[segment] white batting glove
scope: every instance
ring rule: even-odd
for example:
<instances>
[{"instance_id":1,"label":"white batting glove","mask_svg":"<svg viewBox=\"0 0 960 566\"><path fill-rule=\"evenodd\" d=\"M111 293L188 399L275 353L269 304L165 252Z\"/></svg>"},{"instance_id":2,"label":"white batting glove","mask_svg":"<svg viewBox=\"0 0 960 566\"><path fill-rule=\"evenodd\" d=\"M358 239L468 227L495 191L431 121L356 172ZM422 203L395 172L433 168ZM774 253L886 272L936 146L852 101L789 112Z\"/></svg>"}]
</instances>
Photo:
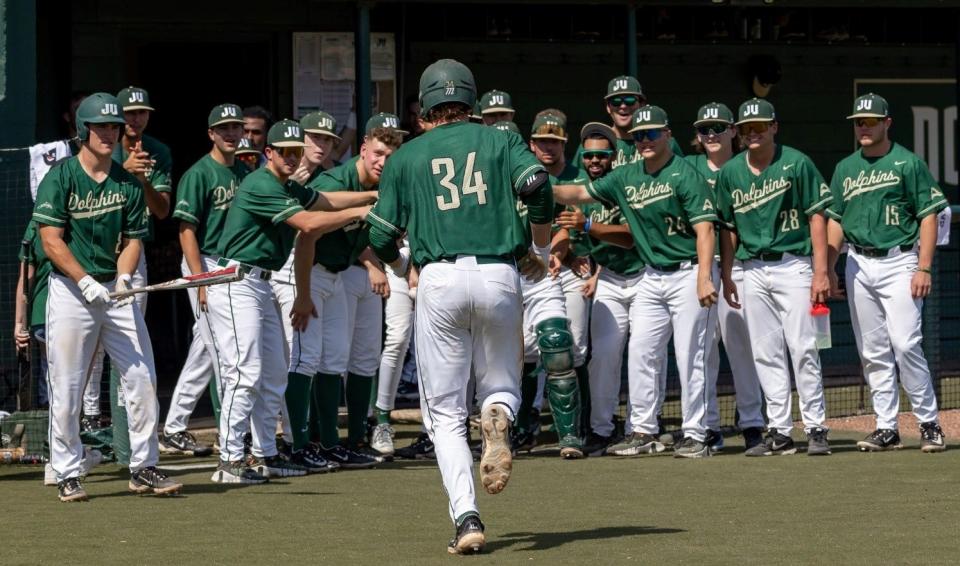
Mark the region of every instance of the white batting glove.
<instances>
[{"instance_id":1,"label":"white batting glove","mask_svg":"<svg viewBox=\"0 0 960 566\"><path fill-rule=\"evenodd\" d=\"M552 246L548 245L542 248L539 247L535 244L531 244L531 250L535 254L541 259L545 266L550 266L550 259L551 247Z\"/></svg>"},{"instance_id":2,"label":"white batting glove","mask_svg":"<svg viewBox=\"0 0 960 566\"><path fill-rule=\"evenodd\" d=\"M111 302L108 289L98 282L91 275L86 275L77 283L86 301L92 305L105 305Z\"/></svg>"},{"instance_id":3,"label":"white batting glove","mask_svg":"<svg viewBox=\"0 0 960 566\"><path fill-rule=\"evenodd\" d=\"M400 269L395 269L389 264L385 264L385 267L394 275L399 278L404 278L408 269L410 261L411 253L409 249L404 247L399 250L399 259L401 263Z\"/></svg>"},{"instance_id":4,"label":"white batting glove","mask_svg":"<svg viewBox=\"0 0 960 566\"><path fill-rule=\"evenodd\" d=\"M117 277L116 281L115 290L119 292L127 291L132 287L131 282L131 274L122 274ZM116 300L114 306L115 308L122 307L129 305L133 302L135 296L131 294L125 297Z\"/></svg>"}]
</instances>

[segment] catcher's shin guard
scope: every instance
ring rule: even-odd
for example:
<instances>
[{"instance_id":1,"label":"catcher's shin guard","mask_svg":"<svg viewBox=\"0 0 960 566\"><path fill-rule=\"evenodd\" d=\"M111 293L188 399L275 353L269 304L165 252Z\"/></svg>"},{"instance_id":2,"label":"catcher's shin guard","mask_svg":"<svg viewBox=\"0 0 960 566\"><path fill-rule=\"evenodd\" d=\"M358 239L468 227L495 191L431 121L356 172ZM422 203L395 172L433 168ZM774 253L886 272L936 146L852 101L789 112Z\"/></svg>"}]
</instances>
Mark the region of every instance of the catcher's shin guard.
<instances>
[{"instance_id":1,"label":"catcher's shin guard","mask_svg":"<svg viewBox=\"0 0 960 566\"><path fill-rule=\"evenodd\" d=\"M537 325L538 344L544 369L547 373L546 390L561 450L568 449L580 450L582 446L580 430L581 422L580 394L577 375L573 368L573 338L568 329L566 318L550 318Z\"/></svg>"}]
</instances>

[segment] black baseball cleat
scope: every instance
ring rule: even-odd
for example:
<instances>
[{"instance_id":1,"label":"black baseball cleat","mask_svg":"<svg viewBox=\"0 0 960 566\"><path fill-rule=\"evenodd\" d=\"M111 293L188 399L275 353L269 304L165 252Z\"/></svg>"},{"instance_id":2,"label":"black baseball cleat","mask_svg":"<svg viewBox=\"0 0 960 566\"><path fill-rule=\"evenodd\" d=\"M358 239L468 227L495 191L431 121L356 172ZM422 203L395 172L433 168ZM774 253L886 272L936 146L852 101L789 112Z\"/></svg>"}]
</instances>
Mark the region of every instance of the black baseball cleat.
<instances>
[{"instance_id":1,"label":"black baseball cleat","mask_svg":"<svg viewBox=\"0 0 960 566\"><path fill-rule=\"evenodd\" d=\"M481 553L485 544L484 527L478 515L471 514L464 518L457 527L455 537L448 543L448 553L453 554L464 555Z\"/></svg>"},{"instance_id":2,"label":"black baseball cleat","mask_svg":"<svg viewBox=\"0 0 960 566\"><path fill-rule=\"evenodd\" d=\"M421 433L413 443L406 447L400 448L395 450L395 455L397 458L414 460L427 459L436 459L435 448L427 433Z\"/></svg>"},{"instance_id":3,"label":"black baseball cleat","mask_svg":"<svg viewBox=\"0 0 960 566\"><path fill-rule=\"evenodd\" d=\"M198 457L210 456L213 452L212 446L200 444L192 434L186 431L181 431L169 435L165 433L160 434L159 449L161 453L170 454L177 454L192 455Z\"/></svg>"},{"instance_id":4,"label":"black baseball cleat","mask_svg":"<svg viewBox=\"0 0 960 566\"><path fill-rule=\"evenodd\" d=\"M825 455L829 455L832 453L827 439L828 431L821 427L814 427L807 433L808 441L807 454L810 456Z\"/></svg>"},{"instance_id":5,"label":"black baseball cleat","mask_svg":"<svg viewBox=\"0 0 960 566\"><path fill-rule=\"evenodd\" d=\"M920 423L921 439L921 448L922 452L927 453L941 452L946 450L945 438L942 430L937 422Z\"/></svg>"},{"instance_id":6,"label":"black baseball cleat","mask_svg":"<svg viewBox=\"0 0 960 566\"><path fill-rule=\"evenodd\" d=\"M320 452L320 448L314 444L309 444L304 448L294 452L292 456L291 461L307 469L309 473L327 473L336 471L340 468L339 464L331 462L325 458Z\"/></svg>"},{"instance_id":7,"label":"black baseball cleat","mask_svg":"<svg viewBox=\"0 0 960 566\"><path fill-rule=\"evenodd\" d=\"M325 448L320 451L321 455L327 460L338 464L340 468L344 470L355 469L366 469L375 467L380 463L376 459L366 455L355 452L339 444L329 449Z\"/></svg>"},{"instance_id":8,"label":"black baseball cleat","mask_svg":"<svg viewBox=\"0 0 960 566\"><path fill-rule=\"evenodd\" d=\"M129 490L134 493L142 494L153 493L159 495L178 495L182 488L182 483L173 480L154 466L150 466L132 473L128 486Z\"/></svg>"},{"instance_id":9,"label":"black baseball cleat","mask_svg":"<svg viewBox=\"0 0 960 566\"><path fill-rule=\"evenodd\" d=\"M790 436L784 435L770 429L764 442L753 447L745 451L745 455L749 457L755 457L781 455L791 455L797 452L794 442Z\"/></svg>"},{"instance_id":10,"label":"black baseball cleat","mask_svg":"<svg viewBox=\"0 0 960 566\"><path fill-rule=\"evenodd\" d=\"M865 438L857 443L858 449L862 452L871 452L891 450L897 450L903 448L898 431L894 429L877 429L870 434Z\"/></svg>"},{"instance_id":11,"label":"black baseball cleat","mask_svg":"<svg viewBox=\"0 0 960 566\"><path fill-rule=\"evenodd\" d=\"M79 478L69 478L58 483L58 497L61 502L73 502L88 501L88 496L81 483Z\"/></svg>"},{"instance_id":12,"label":"black baseball cleat","mask_svg":"<svg viewBox=\"0 0 960 566\"><path fill-rule=\"evenodd\" d=\"M763 443L763 432L761 428L757 427L749 427L742 430L741 433L744 439L745 449L747 451Z\"/></svg>"},{"instance_id":13,"label":"black baseball cleat","mask_svg":"<svg viewBox=\"0 0 960 566\"><path fill-rule=\"evenodd\" d=\"M103 428L103 426L100 415L82 415L80 422L80 432L91 432Z\"/></svg>"},{"instance_id":14,"label":"black baseball cleat","mask_svg":"<svg viewBox=\"0 0 960 566\"><path fill-rule=\"evenodd\" d=\"M583 444L583 452L588 456L601 456L605 454L607 447L611 445L614 441L614 437L612 434L609 436L604 436L591 432L587 437Z\"/></svg>"}]
</instances>

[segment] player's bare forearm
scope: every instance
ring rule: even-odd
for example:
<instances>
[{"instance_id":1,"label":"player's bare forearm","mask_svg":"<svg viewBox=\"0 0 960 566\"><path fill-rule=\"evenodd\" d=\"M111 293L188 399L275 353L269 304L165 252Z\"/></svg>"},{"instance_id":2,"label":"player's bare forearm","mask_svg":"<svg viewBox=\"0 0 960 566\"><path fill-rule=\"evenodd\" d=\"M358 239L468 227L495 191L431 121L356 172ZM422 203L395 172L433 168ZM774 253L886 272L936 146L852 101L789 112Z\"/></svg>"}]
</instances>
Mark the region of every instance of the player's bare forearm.
<instances>
[{"instance_id":1,"label":"player's bare forearm","mask_svg":"<svg viewBox=\"0 0 960 566\"><path fill-rule=\"evenodd\" d=\"M25 284L23 271L21 268L17 282L15 298L15 330L14 335L16 339L19 331L27 329L27 318L26 314L27 308L27 298L24 292Z\"/></svg>"},{"instance_id":2,"label":"player's bare forearm","mask_svg":"<svg viewBox=\"0 0 960 566\"><path fill-rule=\"evenodd\" d=\"M170 207L170 193L157 191L153 186L151 182L147 180L141 179L144 192L145 202L151 214L158 219L163 219L168 216Z\"/></svg>"},{"instance_id":3,"label":"player's bare forearm","mask_svg":"<svg viewBox=\"0 0 960 566\"><path fill-rule=\"evenodd\" d=\"M830 217L827 227L827 242L828 246L827 255L827 264L830 271L834 270L839 257L844 238L843 230L841 224Z\"/></svg>"},{"instance_id":4,"label":"player's bare forearm","mask_svg":"<svg viewBox=\"0 0 960 566\"><path fill-rule=\"evenodd\" d=\"M702 307L709 307L716 304L718 296L712 279L715 244L716 244L714 227L712 222L699 222L693 226L696 236L696 245L698 265L697 285L699 302Z\"/></svg>"},{"instance_id":5,"label":"player's bare forearm","mask_svg":"<svg viewBox=\"0 0 960 566\"><path fill-rule=\"evenodd\" d=\"M550 245L552 254L557 256L558 259L562 261L566 258L569 253L571 243L569 233L566 229L561 228L553 234Z\"/></svg>"},{"instance_id":6,"label":"player's bare forearm","mask_svg":"<svg viewBox=\"0 0 960 566\"><path fill-rule=\"evenodd\" d=\"M60 273L64 274L76 283L86 276L86 272L76 259L62 238L64 232L62 228L51 226L41 225L39 230L43 249L47 256Z\"/></svg>"},{"instance_id":7,"label":"player's bare forearm","mask_svg":"<svg viewBox=\"0 0 960 566\"><path fill-rule=\"evenodd\" d=\"M315 211L340 211L346 209L365 206L376 202L378 194L377 191L338 191L336 192L318 192L318 198L310 210Z\"/></svg>"},{"instance_id":8,"label":"player's bare forearm","mask_svg":"<svg viewBox=\"0 0 960 566\"><path fill-rule=\"evenodd\" d=\"M136 269L142 249L142 244L140 239L133 239L123 238L121 244L122 248L119 256L117 260L117 274L132 274Z\"/></svg>"},{"instance_id":9,"label":"player's bare forearm","mask_svg":"<svg viewBox=\"0 0 960 566\"><path fill-rule=\"evenodd\" d=\"M585 186L581 185L553 185L553 192L555 201L559 203L569 205L582 204L596 202L589 194Z\"/></svg>"},{"instance_id":10,"label":"player's bare forearm","mask_svg":"<svg viewBox=\"0 0 960 566\"><path fill-rule=\"evenodd\" d=\"M627 249L635 247L635 241L628 225L615 225L599 223L592 223L588 234L592 237L605 242Z\"/></svg>"},{"instance_id":11,"label":"player's bare forearm","mask_svg":"<svg viewBox=\"0 0 960 566\"><path fill-rule=\"evenodd\" d=\"M732 269L735 257L735 252L737 244L737 234L733 231L726 228L721 228L720 233L720 241L721 263L720 267L721 273L721 277L724 283L731 279Z\"/></svg>"},{"instance_id":12,"label":"player's bare forearm","mask_svg":"<svg viewBox=\"0 0 960 566\"><path fill-rule=\"evenodd\" d=\"M827 220L823 212L812 214L809 218L811 243L813 254L812 262L813 266L813 276L811 286L811 301L815 303L824 302L829 298L830 290L830 285L828 273L828 265Z\"/></svg>"},{"instance_id":13,"label":"player's bare forearm","mask_svg":"<svg viewBox=\"0 0 960 566\"><path fill-rule=\"evenodd\" d=\"M923 269L931 269L933 264L935 248L937 237L937 214L930 214L922 219L920 223L919 234L918 268Z\"/></svg>"},{"instance_id":14,"label":"player's bare forearm","mask_svg":"<svg viewBox=\"0 0 960 566\"><path fill-rule=\"evenodd\" d=\"M369 205L363 207L349 208L345 210L335 212L317 211L308 212L304 211L299 212L287 219L286 223L295 228L304 234L313 235L320 235L335 230L355 221L364 219L370 209Z\"/></svg>"},{"instance_id":15,"label":"player's bare forearm","mask_svg":"<svg viewBox=\"0 0 960 566\"><path fill-rule=\"evenodd\" d=\"M544 224L535 224L531 223L531 232L534 246L538 248L545 248L549 246L551 242L552 230L552 225L548 223Z\"/></svg>"},{"instance_id":16,"label":"player's bare forearm","mask_svg":"<svg viewBox=\"0 0 960 566\"><path fill-rule=\"evenodd\" d=\"M205 271L201 261L201 256L198 241L196 237L196 226L188 222L180 222L179 239L183 255L189 269L192 274L197 274Z\"/></svg>"},{"instance_id":17,"label":"player's bare forearm","mask_svg":"<svg viewBox=\"0 0 960 566\"><path fill-rule=\"evenodd\" d=\"M305 293L309 295L311 286L311 273L315 258L315 247L317 235L307 235L300 233L296 239L294 249L294 260L293 265L297 297Z\"/></svg>"}]
</instances>

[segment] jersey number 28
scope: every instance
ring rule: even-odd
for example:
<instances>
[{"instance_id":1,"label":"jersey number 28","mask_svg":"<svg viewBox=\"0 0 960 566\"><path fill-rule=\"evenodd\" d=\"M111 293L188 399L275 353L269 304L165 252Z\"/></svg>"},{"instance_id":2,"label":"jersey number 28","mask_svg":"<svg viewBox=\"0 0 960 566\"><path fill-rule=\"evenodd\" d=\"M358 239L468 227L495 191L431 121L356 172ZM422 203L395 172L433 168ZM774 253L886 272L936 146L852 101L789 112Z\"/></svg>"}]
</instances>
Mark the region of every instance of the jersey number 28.
<instances>
[{"instance_id":1,"label":"jersey number 28","mask_svg":"<svg viewBox=\"0 0 960 566\"><path fill-rule=\"evenodd\" d=\"M462 181L462 187L458 187L452 181L456 171L454 160L450 158L436 158L431 161L432 173L436 175L443 175L439 182L442 187L449 191L450 200L446 201L443 195L436 196L438 208L443 211L459 208L461 204L460 195L477 194L478 205L486 205L485 193L488 187L483 183L482 171L474 171L476 152L470 152L467 156L466 164Z\"/></svg>"}]
</instances>

